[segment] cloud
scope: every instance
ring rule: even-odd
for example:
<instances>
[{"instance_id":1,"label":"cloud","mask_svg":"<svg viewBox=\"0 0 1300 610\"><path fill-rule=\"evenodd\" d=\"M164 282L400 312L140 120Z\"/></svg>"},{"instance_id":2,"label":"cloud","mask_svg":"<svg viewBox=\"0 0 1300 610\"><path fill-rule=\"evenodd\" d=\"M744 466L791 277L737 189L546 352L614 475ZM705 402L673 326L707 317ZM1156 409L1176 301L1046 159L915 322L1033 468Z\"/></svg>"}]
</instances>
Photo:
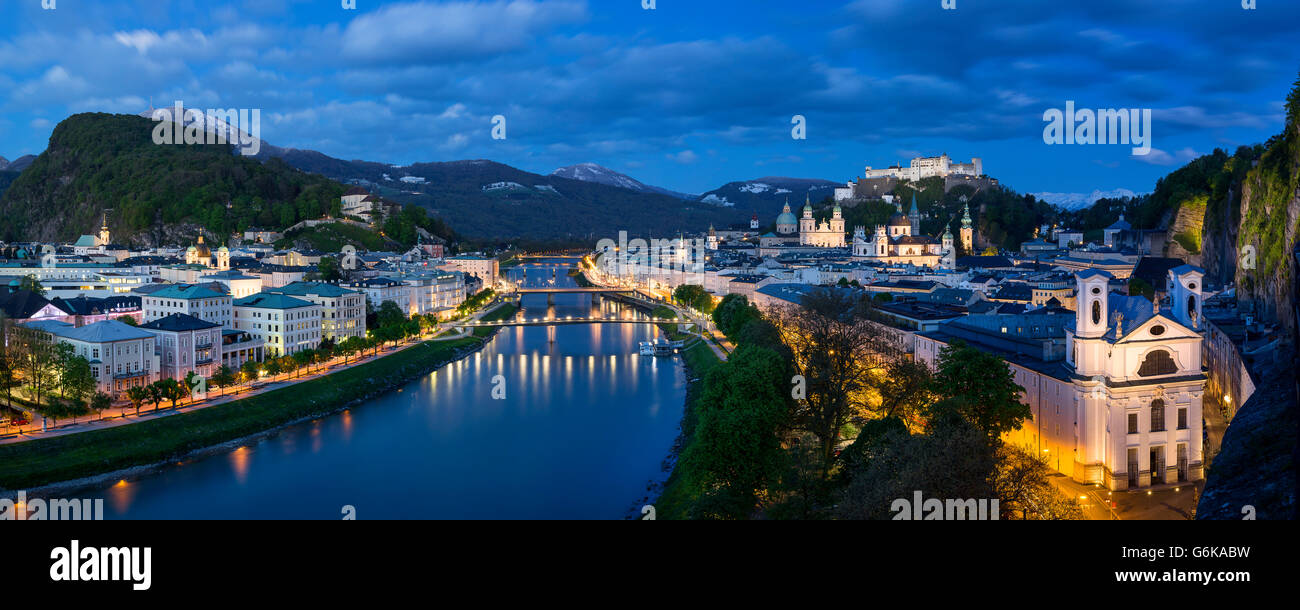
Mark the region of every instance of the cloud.
<instances>
[{"instance_id":1,"label":"cloud","mask_svg":"<svg viewBox=\"0 0 1300 610\"><path fill-rule=\"evenodd\" d=\"M1163 150L1153 147L1147 155L1132 155L1132 159L1145 163L1153 165L1165 166L1182 165L1202 155L1189 148L1183 148L1171 154Z\"/></svg>"},{"instance_id":2,"label":"cloud","mask_svg":"<svg viewBox=\"0 0 1300 610\"><path fill-rule=\"evenodd\" d=\"M349 60L367 62L405 61L419 63L431 63L480 57L527 48L538 35L561 25L579 23L587 18L586 2L572 1L535 2L531 0L511 0L491 2L410 3L386 6L354 19L343 32L342 55Z\"/></svg>"},{"instance_id":3,"label":"cloud","mask_svg":"<svg viewBox=\"0 0 1300 610\"><path fill-rule=\"evenodd\" d=\"M677 153L671 153L666 155L666 158L680 164L692 164L698 161L699 158L697 154L691 150L684 150Z\"/></svg>"}]
</instances>

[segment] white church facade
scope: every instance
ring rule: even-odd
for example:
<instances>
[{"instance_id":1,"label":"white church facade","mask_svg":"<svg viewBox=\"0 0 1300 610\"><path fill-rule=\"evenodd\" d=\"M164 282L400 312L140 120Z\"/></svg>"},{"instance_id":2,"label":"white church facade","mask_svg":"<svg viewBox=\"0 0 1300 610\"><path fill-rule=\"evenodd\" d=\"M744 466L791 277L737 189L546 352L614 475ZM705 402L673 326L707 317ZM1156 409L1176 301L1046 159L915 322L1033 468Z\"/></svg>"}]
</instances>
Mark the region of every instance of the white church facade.
<instances>
[{"instance_id":1,"label":"white church facade","mask_svg":"<svg viewBox=\"0 0 1300 610\"><path fill-rule=\"evenodd\" d=\"M1201 296L1202 270L1185 264L1169 271L1171 312L1144 298L1109 292L1109 273L1089 269L1076 274L1077 311L1058 310L1065 316L1063 338L1042 332L1038 325L1045 317L1011 316L997 328L980 329L957 320L949 328L916 336L915 357L933 367L940 351L955 338L1001 355L1011 369L1033 417L1003 439L1044 458L1051 467L1083 484L1100 484L1115 492L1203 479L1202 406L1206 376L1202 369L1203 322Z\"/></svg>"},{"instance_id":2,"label":"white church facade","mask_svg":"<svg viewBox=\"0 0 1300 610\"><path fill-rule=\"evenodd\" d=\"M855 260L893 264L903 264L952 269L955 265L955 253L952 233L947 227L939 241L920 233L920 216L914 195L909 212L904 216L899 203L899 210L886 224L877 226L873 234L868 236L862 227L855 228L852 244L852 255Z\"/></svg>"}]
</instances>

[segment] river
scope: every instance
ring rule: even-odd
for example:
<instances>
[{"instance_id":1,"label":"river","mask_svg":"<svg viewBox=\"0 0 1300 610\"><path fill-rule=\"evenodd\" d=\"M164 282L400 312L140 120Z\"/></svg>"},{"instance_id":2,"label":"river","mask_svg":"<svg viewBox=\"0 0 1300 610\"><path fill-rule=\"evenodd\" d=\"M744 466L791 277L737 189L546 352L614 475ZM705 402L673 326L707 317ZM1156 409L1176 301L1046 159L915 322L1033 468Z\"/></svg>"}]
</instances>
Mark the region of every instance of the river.
<instances>
[{"instance_id":1,"label":"river","mask_svg":"<svg viewBox=\"0 0 1300 610\"><path fill-rule=\"evenodd\" d=\"M618 519L628 516L648 493L648 485L665 477L662 467L676 437L683 410L686 379L679 360L636 355L638 342L657 338L661 332L650 324L581 324L552 327L505 327L479 352L445 366L389 394L332 416L295 425L243 447L156 469L140 477L68 495L105 499L105 518L154 519L339 519L350 506L357 519L532 518ZM565 260L507 269L511 278L533 285L573 286ZM561 316L591 315L593 307L590 295L556 295L550 314ZM526 295L521 316L540 317L548 311L546 295ZM625 305L607 300L597 306L604 315L643 316ZM504 399L493 398L493 387L504 389Z\"/></svg>"}]
</instances>

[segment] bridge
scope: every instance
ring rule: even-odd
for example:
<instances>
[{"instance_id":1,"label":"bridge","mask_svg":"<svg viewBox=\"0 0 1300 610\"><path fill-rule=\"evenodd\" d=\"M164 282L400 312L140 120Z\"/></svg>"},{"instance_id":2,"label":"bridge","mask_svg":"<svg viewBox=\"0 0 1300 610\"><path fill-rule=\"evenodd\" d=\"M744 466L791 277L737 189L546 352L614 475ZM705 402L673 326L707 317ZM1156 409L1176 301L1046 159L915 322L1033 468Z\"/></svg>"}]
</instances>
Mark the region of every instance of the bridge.
<instances>
[{"instance_id":1,"label":"bridge","mask_svg":"<svg viewBox=\"0 0 1300 610\"><path fill-rule=\"evenodd\" d=\"M470 327L539 326L551 326L569 324L607 323L614 324L648 324L671 323L690 323L689 319L675 318L647 318L635 319L571 316L543 318L520 318L508 320L485 321L477 320L471 320L455 323L455 327Z\"/></svg>"},{"instance_id":2,"label":"bridge","mask_svg":"<svg viewBox=\"0 0 1300 610\"><path fill-rule=\"evenodd\" d=\"M581 293L633 293L637 292L637 288L625 287L552 287L549 286L545 287L517 287L514 292L518 294L558 294Z\"/></svg>"}]
</instances>

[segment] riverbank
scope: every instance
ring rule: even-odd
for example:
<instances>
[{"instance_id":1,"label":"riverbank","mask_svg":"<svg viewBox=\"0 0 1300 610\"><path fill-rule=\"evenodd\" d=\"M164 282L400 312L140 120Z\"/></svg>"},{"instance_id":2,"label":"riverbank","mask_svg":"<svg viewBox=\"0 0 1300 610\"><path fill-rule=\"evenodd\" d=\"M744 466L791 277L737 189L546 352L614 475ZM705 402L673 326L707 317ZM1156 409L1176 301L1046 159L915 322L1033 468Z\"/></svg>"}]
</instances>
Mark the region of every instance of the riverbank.
<instances>
[{"instance_id":1,"label":"riverbank","mask_svg":"<svg viewBox=\"0 0 1300 610\"><path fill-rule=\"evenodd\" d=\"M694 440L694 433L698 418L697 403L704 389L704 381L709 371L722 363L714 351L701 339L682 352L683 362L687 377L685 404L679 433L668 461L671 471L658 496L652 501L657 519L685 519L690 516L685 513L695 500L687 483L691 475L679 459Z\"/></svg>"},{"instance_id":2,"label":"riverbank","mask_svg":"<svg viewBox=\"0 0 1300 610\"><path fill-rule=\"evenodd\" d=\"M336 413L398 388L446 364L480 350L492 336L486 335L436 342L427 341L377 359L324 376L221 405L129 425L0 446L0 490L34 489L47 486L90 483L91 478L113 479L121 472L128 472L176 461L230 442L255 437L295 423ZM483 318L500 319L514 314L515 307L507 303Z\"/></svg>"}]
</instances>

